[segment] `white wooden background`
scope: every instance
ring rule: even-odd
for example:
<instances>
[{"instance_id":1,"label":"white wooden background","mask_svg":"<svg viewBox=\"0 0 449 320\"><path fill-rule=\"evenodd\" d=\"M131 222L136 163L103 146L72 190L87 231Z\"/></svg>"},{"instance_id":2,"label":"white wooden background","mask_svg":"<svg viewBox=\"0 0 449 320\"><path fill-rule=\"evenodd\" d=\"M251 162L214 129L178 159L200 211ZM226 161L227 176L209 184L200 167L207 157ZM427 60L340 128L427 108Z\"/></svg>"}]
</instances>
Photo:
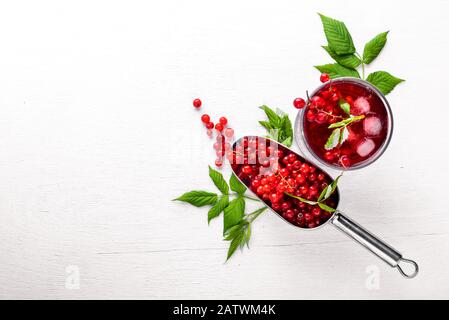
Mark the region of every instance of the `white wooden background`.
<instances>
[{"instance_id":1,"label":"white wooden background","mask_svg":"<svg viewBox=\"0 0 449 320\"><path fill-rule=\"evenodd\" d=\"M449 211L447 203L448 164L448 112L449 1L308 1L8 1L0 5L0 298L195 298L288 298L449 298ZM319 45L326 44L317 11L345 21L360 52L365 42L381 31L391 30L387 46L369 70L385 70L408 80L389 96L396 122L392 143L384 156L369 168L347 174L341 182L341 210L419 263L422 270L417 278L408 281L330 226L315 232L301 232L268 213L255 222L251 247L224 264L227 244L221 240L222 221L216 220L208 228L205 210L169 201L189 189L214 189L207 176L207 165L214 161L211 144L199 122L200 113L191 108L192 98L202 97L205 111L215 118L225 114L238 135L264 133L257 123L263 115L256 107L262 104L283 108L294 118L292 99L319 85L318 74L311 66L331 62ZM371 281L378 271L379 285Z\"/></svg>"}]
</instances>

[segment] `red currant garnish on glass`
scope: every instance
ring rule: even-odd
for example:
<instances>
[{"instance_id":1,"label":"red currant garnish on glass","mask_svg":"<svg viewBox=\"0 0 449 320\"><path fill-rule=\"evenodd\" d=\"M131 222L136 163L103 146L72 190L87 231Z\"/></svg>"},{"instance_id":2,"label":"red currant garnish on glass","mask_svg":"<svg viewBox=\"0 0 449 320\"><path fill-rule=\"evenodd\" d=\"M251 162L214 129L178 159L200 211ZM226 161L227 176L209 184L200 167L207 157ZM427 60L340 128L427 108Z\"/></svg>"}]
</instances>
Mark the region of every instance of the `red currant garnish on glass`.
<instances>
[{"instance_id":1,"label":"red currant garnish on glass","mask_svg":"<svg viewBox=\"0 0 449 320\"><path fill-rule=\"evenodd\" d=\"M212 122L207 122L205 125L207 129L213 129L214 127L214 123Z\"/></svg>"},{"instance_id":2,"label":"red currant garnish on glass","mask_svg":"<svg viewBox=\"0 0 449 320\"><path fill-rule=\"evenodd\" d=\"M293 103L294 107L298 109L302 109L306 104L304 99L300 98L295 98L297 99L294 99Z\"/></svg>"},{"instance_id":3,"label":"red currant garnish on glass","mask_svg":"<svg viewBox=\"0 0 449 320\"><path fill-rule=\"evenodd\" d=\"M330 79L329 75L325 73L323 73L322 75L321 73L320 80L323 84L324 83L329 81Z\"/></svg>"}]
</instances>

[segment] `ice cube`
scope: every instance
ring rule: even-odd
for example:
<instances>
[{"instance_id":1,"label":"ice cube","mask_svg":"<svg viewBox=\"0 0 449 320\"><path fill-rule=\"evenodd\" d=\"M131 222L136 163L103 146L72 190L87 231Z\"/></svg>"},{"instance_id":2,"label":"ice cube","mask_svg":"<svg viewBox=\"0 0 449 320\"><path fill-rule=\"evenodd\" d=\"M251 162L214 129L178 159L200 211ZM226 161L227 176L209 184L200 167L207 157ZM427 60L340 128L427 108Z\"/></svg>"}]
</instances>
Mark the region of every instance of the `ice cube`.
<instances>
[{"instance_id":1,"label":"ice cube","mask_svg":"<svg viewBox=\"0 0 449 320\"><path fill-rule=\"evenodd\" d=\"M375 148L375 144L373 140L369 139L365 139L357 145L357 150L356 150L359 156L364 157L368 156L374 149Z\"/></svg>"},{"instance_id":2,"label":"ice cube","mask_svg":"<svg viewBox=\"0 0 449 320\"><path fill-rule=\"evenodd\" d=\"M354 101L353 106L350 114L357 115L365 114L370 111L370 105L368 101L365 97L359 97Z\"/></svg>"},{"instance_id":3,"label":"ice cube","mask_svg":"<svg viewBox=\"0 0 449 320\"><path fill-rule=\"evenodd\" d=\"M363 120L363 125L364 131L367 136L375 136L379 135L382 129L382 125L381 121L378 117L372 116L368 117Z\"/></svg>"}]
</instances>

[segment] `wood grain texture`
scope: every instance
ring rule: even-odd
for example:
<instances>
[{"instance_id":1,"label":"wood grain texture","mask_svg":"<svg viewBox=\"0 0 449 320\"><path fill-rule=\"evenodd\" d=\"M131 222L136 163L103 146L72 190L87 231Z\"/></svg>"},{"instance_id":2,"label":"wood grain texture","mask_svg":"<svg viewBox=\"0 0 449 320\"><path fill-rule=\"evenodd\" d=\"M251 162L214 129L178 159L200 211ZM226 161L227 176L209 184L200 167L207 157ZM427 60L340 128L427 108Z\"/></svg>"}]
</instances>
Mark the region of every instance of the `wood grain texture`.
<instances>
[{"instance_id":1,"label":"wood grain texture","mask_svg":"<svg viewBox=\"0 0 449 320\"><path fill-rule=\"evenodd\" d=\"M219 2L77 1L71 5L57 1L19 1L0 4L0 88L0 298L129 298L146 299L265 298L284 299L313 298L410 299L449 298L449 215L447 203L447 121L449 114L446 100L449 46L448 1L429 1L425 3L381 1L366 11L359 1L323 1L295 1ZM169 201L189 189L200 188L214 189L207 176L207 165L213 163L212 141L207 138L198 118L203 111L215 118L226 115L238 135L264 133L256 122L263 116L257 106L264 104L284 109L294 118L292 99L319 85L318 74L311 66L331 62L320 46L326 43L316 11L345 21L360 52L364 43L382 31L390 30L388 44L368 71L385 70L407 80L388 97L395 116L393 139L386 153L369 168L346 174L341 181L341 210L421 265L419 277L408 281L330 226L315 232L299 232L268 212L255 222L251 247L224 264L227 244L220 239L222 224L218 219L207 226L207 211ZM79 268L79 289L67 289L68 266ZM379 271L379 288L368 285L372 268ZM201 113L192 109L191 100L200 96L204 103Z\"/></svg>"}]
</instances>

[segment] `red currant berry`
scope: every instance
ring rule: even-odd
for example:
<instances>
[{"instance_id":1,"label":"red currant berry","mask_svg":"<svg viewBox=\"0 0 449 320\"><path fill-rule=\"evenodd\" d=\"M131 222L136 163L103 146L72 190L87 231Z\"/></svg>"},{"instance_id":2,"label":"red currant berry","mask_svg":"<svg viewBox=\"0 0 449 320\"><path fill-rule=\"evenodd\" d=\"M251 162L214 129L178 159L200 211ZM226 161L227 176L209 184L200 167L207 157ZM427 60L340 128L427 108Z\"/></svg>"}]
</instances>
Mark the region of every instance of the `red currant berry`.
<instances>
[{"instance_id":1,"label":"red currant berry","mask_svg":"<svg viewBox=\"0 0 449 320\"><path fill-rule=\"evenodd\" d=\"M264 194L264 186L261 185L257 187L256 192L259 196L260 195Z\"/></svg>"},{"instance_id":2,"label":"red currant berry","mask_svg":"<svg viewBox=\"0 0 449 320\"><path fill-rule=\"evenodd\" d=\"M225 132L225 136L229 138L231 138L234 134L234 130L231 128L226 128Z\"/></svg>"},{"instance_id":3,"label":"red currant berry","mask_svg":"<svg viewBox=\"0 0 449 320\"><path fill-rule=\"evenodd\" d=\"M198 99L193 100L193 106L196 108L200 108L202 104L201 100L197 98Z\"/></svg>"},{"instance_id":4,"label":"red currant berry","mask_svg":"<svg viewBox=\"0 0 449 320\"><path fill-rule=\"evenodd\" d=\"M321 73L320 80L323 84L324 83L330 80L330 78L328 74L324 73L322 75Z\"/></svg>"},{"instance_id":5,"label":"red currant berry","mask_svg":"<svg viewBox=\"0 0 449 320\"><path fill-rule=\"evenodd\" d=\"M216 125L215 123L215 129L220 132L223 130L223 125L221 123L217 123Z\"/></svg>"},{"instance_id":6,"label":"red currant berry","mask_svg":"<svg viewBox=\"0 0 449 320\"><path fill-rule=\"evenodd\" d=\"M218 167L221 167L223 163L221 158L217 158L215 161L215 165Z\"/></svg>"},{"instance_id":7,"label":"red currant berry","mask_svg":"<svg viewBox=\"0 0 449 320\"><path fill-rule=\"evenodd\" d=\"M246 175L250 175L252 173L252 169L251 166L247 165L245 165L244 167L243 165L242 172L245 173Z\"/></svg>"},{"instance_id":8,"label":"red currant berry","mask_svg":"<svg viewBox=\"0 0 449 320\"><path fill-rule=\"evenodd\" d=\"M208 123L210 120L210 116L206 114L203 114L201 117L201 121L204 123Z\"/></svg>"},{"instance_id":9,"label":"red currant berry","mask_svg":"<svg viewBox=\"0 0 449 320\"><path fill-rule=\"evenodd\" d=\"M326 103L324 99L319 96L316 95L311 98L311 103L316 106L319 107L324 107Z\"/></svg>"},{"instance_id":10,"label":"red currant berry","mask_svg":"<svg viewBox=\"0 0 449 320\"><path fill-rule=\"evenodd\" d=\"M323 173L319 173L317 176L317 179L320 181L324 181L325 179L325 175Z\"/></svg>"},{"instance_id":11,"label":"red currant berry","mask_svg":"<svg viewBox=\"0 0 449 320\"><path fill-rule=\"evenodd\" d=\"M306 116L307 120L312 121L316 120L315 119L315 115L313 111L312 110L308 110L306 114Z\"/></svg>"},{"instance_id":12,"label":"red currant berry","mask_svg":"<svg viewBox=\"0 0 449 320\"><path fill-rule=\"evenodd\" d=\"M312 214L316 216L319 216L321 212L321 209L318 207L314 207L312 210Z\"/></svg>"},{"instance_id":13,"label":"red currant berry","mask_svg":"<svg viewBox=\"0 0 449 320\"><path fill-rule=\"evenodd\" d=\"M305 100L301 98L297 98L295 99L294 99L293 103L294 107L298 109L302 109L306 104Z\"/></svg>"},{"instance_id":14,"label":"red currant berry","mask_svg":"<svg viewBox=\"0 0 449 320\"><path fill-rule=\"evenodd\" d=\"M330 161L332 161L334 158L334 153L330 151L326 151L324 154L324 156L325 160Z\"/></svg>"},{"instance_id":15,"label":"red currant berry","mask_svg":"<svg viewBox=\"0 0 449 320\"><path fill-rule=\"evenodd\" d=\"M221 117L219 120L220 124L222 124L224 127L228 122L228 121L226 117Z\"/></svg>"},{"instance_id":16,"label":"red currant berry","mask_svg":"<svg viewBox=\"0 0 449 320\"><path fill-rule=\"evenodd\" d=\"M341 163L343 167L348 168L349 166L350 168L351 162L348 156L344 155L340 158L340 163Z\"/></svg>"},{"instance_id":17,"label":"red currant berry","mask_svg":"<svg viewBox=\"0 0 449 320\"><path fill-rule=\"evenodd\" d=\"M210 122L206 123L206 128L209 129L213 129L214 127L214 123L213 122Z\"/></svg>"}]
</instances>

